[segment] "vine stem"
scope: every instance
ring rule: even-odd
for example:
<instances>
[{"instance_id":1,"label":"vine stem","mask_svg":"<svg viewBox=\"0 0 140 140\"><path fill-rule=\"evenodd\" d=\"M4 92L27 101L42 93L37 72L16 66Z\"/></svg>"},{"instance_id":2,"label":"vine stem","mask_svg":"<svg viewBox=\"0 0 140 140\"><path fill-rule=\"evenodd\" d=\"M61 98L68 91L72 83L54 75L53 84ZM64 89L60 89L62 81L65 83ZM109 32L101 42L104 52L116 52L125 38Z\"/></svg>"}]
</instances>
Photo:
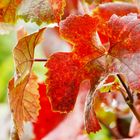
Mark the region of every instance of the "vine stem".
<instances>
[{"instance_id":1,"label":"vine stem","mask_svg":"<svg viewBox=\"0 0 140 140\"><path fill-rule=\"evenodd\" d=\"M19 136L15 127L14 120L13 122L13 117L11 117L12 119L12 123L10 133L10 140L20 140Z\"/></svg>"},{"instance_id":2,"label":"vine stem","mask_svg":"<svg viewBox=\"0 0 140 140\"><path fill-rule=\"evenodd\" d=\"M33 59L33 61L38 62L46 62L48 60L46 59Z\"/></svg>"},{"instance_id":3,"label":"vine stem","mask_svg":"<svg viewBox=\"0 0 140 140\"><path fill-rule=\"evenodd\" d=\"M122 94L126 103L127 103L133 113L139 122L140 122L140 116L135 107L134 106L133 101L134 103L134 100L131 92L129 88L129 86L128 88L119 74L117 74L117 76L120 82L124 88L128 96L129 97L125 97L124 93L122 91Z\"/></svg>"}]
</instances>

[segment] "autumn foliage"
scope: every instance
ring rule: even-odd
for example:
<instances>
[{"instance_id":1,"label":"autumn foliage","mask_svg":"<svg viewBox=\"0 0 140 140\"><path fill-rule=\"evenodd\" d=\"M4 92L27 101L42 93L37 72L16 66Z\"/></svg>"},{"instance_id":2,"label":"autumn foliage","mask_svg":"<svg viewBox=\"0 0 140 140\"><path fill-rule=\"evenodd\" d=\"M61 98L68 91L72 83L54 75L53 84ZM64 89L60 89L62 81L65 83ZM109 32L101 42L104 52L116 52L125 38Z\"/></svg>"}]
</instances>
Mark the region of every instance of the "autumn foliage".
<instances>
[{"instance_id":1,"label":"autumn foliage","mask_svg":"<svg viewBox=\"0 0 140 140\"><path fill-rule=\"evenodd\" d=\"M80 124L76 135L85 136L85 140L87 139L86 134L99 131L102 123L111 130L113 127L112 134L114 134L114 129L116 130L118 126L117 124L118 116L129 115L131 110L140 122L140 115L137 109L139 102L140 80L140 45L140 25L139 6L137 5L137 1L121 2L115 2L111 0L96 1L88 0L32 0L7 0L0 3L0 24L6 24L6 26L15 25L18 21L22 19L26 22L35 22L41 29L34 33L29 34L22 29L17 33L18 39L17 44L13 50L13 55L15 66L15 73L8 86L9 92L9 102L16 133L20 140L24 132L24 123L29 121L33 123L34 132L35 136L35 140L40 140L46 136L68 118L70 113L75 109L75 103L80 104L85 104L84 106L78 105L84 110L83 114L84 118ZM65 52L56 52L44 59L36 58L34 56L36 47L45 39L52 40L51 35L46 37L45 33L50 29L47 24L55 23L53 32L57 37L60 42L66 42L71 51ZM36 61L43 62L45 61L44 67L46 68L46 80L41 82L45 84L40 84L36 75L33 71L33 65ZM79 92L79 90L85 81L90 83L86 88L86 93ZM114 102L118 104L124 102L128 105L130 109L123 109L118 106L113 104ZM86 95L86 98L83 103L77 101L77 98L82 94ZM108 111L112 117L108 120L107 108L113 111ZM121 135L118 129L117 134Z\"/></svg>"}]
</instances>

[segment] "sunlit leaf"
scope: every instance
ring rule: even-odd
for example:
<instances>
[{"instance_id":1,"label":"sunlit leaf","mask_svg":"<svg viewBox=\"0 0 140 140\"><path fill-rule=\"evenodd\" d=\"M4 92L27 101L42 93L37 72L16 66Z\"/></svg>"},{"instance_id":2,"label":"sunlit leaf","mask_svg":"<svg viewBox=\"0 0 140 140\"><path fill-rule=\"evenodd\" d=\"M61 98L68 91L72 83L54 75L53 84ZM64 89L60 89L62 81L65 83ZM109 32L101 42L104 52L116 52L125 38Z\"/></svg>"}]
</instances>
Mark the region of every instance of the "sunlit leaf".
<instances>
[{"instance_id":1,"label":"sunlit leaf","mask_svg":"<svg viewBox=\"0 0 140 140\"><path fill-rule=\"evenodd\" d=\"M95 47L92 47L96 44L94 37L96 37L95 29L98 22L98 18L93 18L87 15L83 16L71 16L62 22L60 24L60 30L61 34L65 39L70 41L73 45L74 48L72 53L57 53L51 56L47 62L45 66L48 68L47 77L47 93L51 100L52 105L54 110L58 111L67 112L68 112L73 109L79 89L80 83L85 79L90 79L92 84L94 85L98 81L98 77L93 80L91 77L95 74L89 73L96 67L92 66L92 61L97 58L100 57L102 51ZM88 64L89 63L91 64L90 68ZM88 22L88 27L86 23L86 22ZM100 72L99 75L101 74Z\"/></svg>"},{"instance_id":2,"label":"sunlit leaf","mask_svg":"<svg viewBox=\"0 0 140 140\"><path fill-rule=\"evenodd\" d=\"M73 45L73 53L75 53L75 57L76 57L81 61L79 62L87 63L88 61L101 56L102 53L104 53L104 49L98 41L96 31L97 26L99 22L99 19L96 17L90 17L89 15L85 15L83 16L70 16L65 20L60 23L60 33L62 37ZM89 22L88 23L88 24L85 23Z\"/></svg>"},{"instance_id":3,"label":"sunlit leaf","mask_svg":"<svg viewBox=\"0 0 140 140\"><path fill-rule=\"evenodd\" d=\"M13 51L15 64L16 70L16 78L17 78L15 82L15 84L21 83L19 82L24 79L26 76L27 75L31 72L31 69L33 64L34 54L34 50L36 46L39 42L43 33L43 31L46 29L44 28L35 33L28 36L26 36L19 40L18 44L17 45L14 49Z\"/></svg>"}]
</instances>

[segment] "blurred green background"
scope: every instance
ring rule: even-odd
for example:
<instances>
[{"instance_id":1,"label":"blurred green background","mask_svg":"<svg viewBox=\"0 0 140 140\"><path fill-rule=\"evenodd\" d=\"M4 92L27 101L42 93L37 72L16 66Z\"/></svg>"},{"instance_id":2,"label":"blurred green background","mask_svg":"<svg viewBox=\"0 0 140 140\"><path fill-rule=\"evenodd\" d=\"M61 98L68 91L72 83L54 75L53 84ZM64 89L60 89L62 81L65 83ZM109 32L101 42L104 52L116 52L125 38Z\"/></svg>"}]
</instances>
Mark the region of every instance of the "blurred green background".
<instances>
[{"instance_id":1,"label":"blurred green background","mask_svg":"<svg viewBox=\"0 0 140 140\"><path fill-rule=\"evenodd\" d=\"M16 33L13 31L8 34L6 35L0 35L0 74L1 72L0 81L0 103L4 102L8 99L6 98L7 96L7 90L8 82L12 76L13 75L14 67L12 55L12 50L16 42Z\"/></svg>"}]
</instances>

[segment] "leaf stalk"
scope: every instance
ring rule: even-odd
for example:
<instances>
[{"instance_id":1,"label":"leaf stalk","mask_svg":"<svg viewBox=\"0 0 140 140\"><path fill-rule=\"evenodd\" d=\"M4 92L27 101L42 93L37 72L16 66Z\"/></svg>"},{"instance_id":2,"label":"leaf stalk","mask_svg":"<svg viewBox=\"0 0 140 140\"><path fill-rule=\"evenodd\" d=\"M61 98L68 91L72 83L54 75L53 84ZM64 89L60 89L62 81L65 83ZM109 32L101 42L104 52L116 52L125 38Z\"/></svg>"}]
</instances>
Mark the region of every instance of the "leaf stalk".
<instances>
[{"instance_id":1,"label":"leaf stalk","mask_svg":"<svg viewBox=\"0 0 140 140\"><path fill-rule=\"evenodd\" d=\"M134 103L133 95L132 94L129 87L127 87L125 83L119 74L117 74L117 76L120 82L124 88L128 96L129 97L125 97L124 93L122 91L122 94L124 98L125 101L135 116L140 123L140 116L135 107L133 103Z\"/></svg>"}]
</instances>

